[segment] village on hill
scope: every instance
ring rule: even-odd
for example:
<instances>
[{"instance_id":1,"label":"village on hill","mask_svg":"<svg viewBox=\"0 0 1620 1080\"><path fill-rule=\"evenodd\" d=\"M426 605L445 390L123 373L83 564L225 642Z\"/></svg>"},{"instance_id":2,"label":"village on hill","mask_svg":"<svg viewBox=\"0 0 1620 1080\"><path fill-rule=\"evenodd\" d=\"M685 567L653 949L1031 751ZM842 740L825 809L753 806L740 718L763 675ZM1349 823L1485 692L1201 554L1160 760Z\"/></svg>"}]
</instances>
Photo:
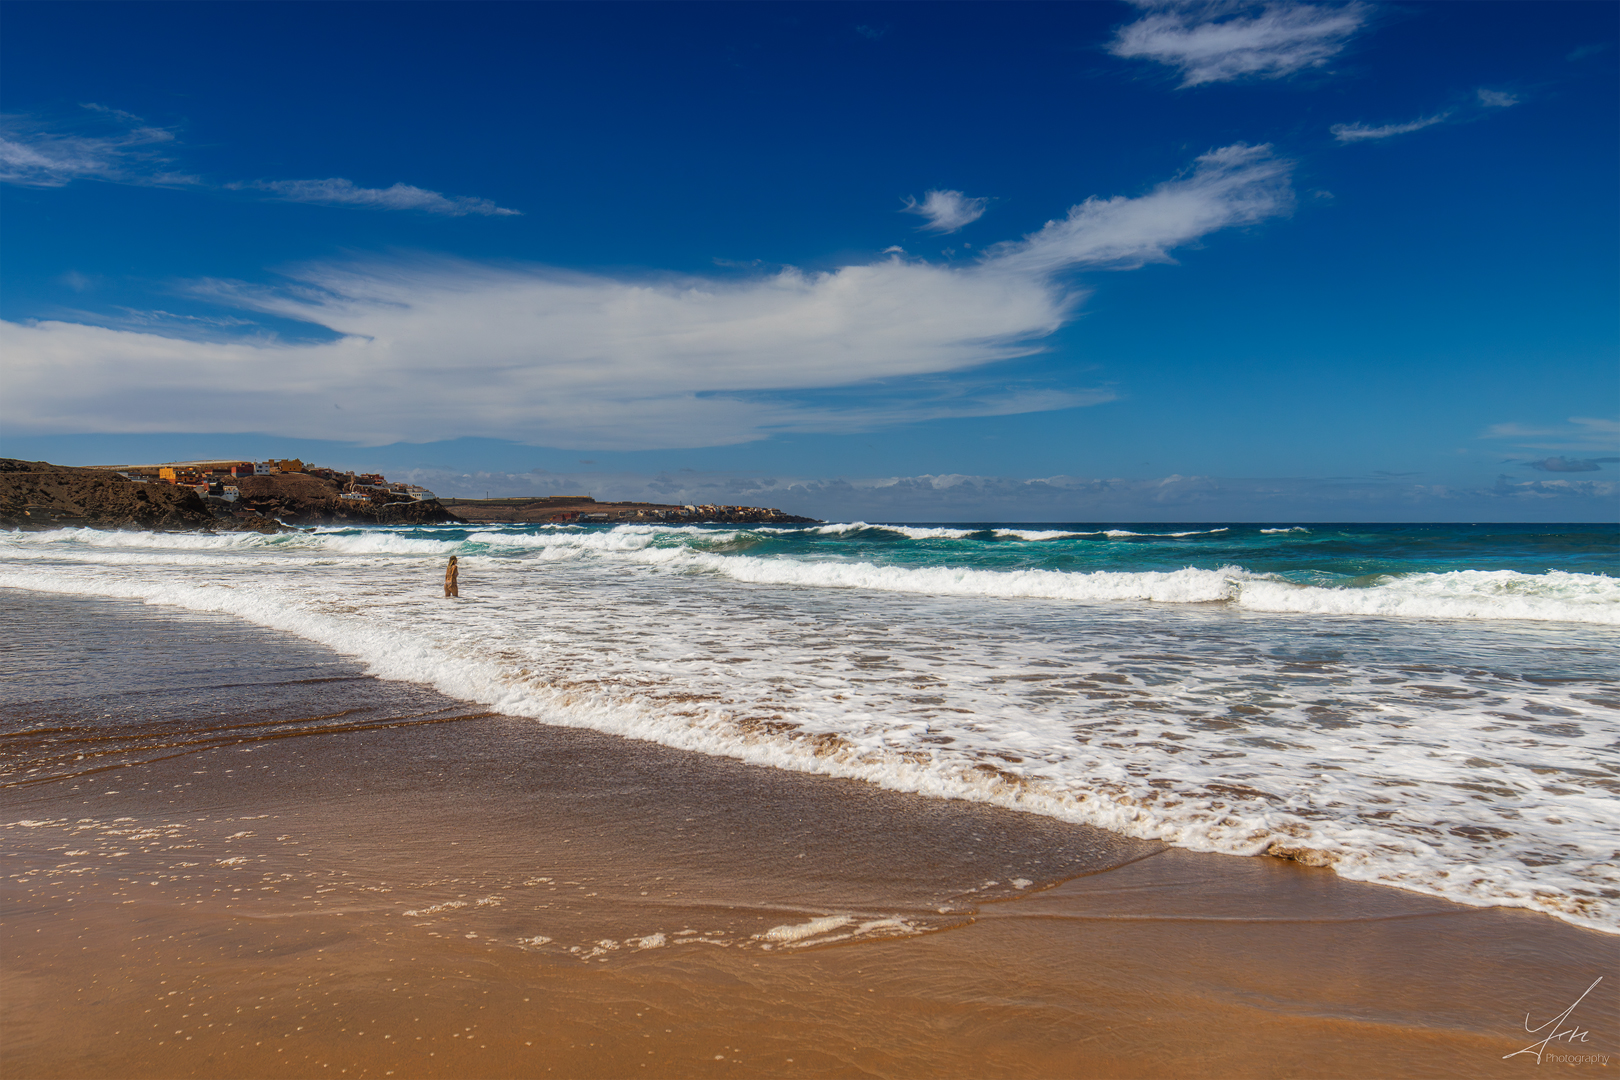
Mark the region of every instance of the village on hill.
<instances>
[{"instance_id":1,"label":"village on hill","mask_svg":"<svg viewBox=\"0 0 1620 1080\"><path fill-rule=\"evenodd\" d=\"M259 462L230 459L174 462L162 464L111 466L105 467L130 480L158 480L196 490L199 495L234 502L242 496L238 480L245 477L302 474L341 485L340 499L349 502L393 502L402 494L416 501L435 500L435 493L417 485L388 482L382 474L345 472L304 463L298 459L275 459Z\"/></svg>"}]
</instances>

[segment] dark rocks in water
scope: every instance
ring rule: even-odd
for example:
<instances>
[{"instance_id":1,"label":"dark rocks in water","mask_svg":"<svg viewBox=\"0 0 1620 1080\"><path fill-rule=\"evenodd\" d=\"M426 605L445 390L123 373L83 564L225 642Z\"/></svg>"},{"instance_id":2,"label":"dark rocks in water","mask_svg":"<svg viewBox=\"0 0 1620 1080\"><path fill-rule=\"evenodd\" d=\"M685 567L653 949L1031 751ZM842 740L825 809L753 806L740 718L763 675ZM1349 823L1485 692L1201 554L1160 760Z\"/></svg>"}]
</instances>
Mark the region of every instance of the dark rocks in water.
<instances>
[{"instance_id":1,"label":"dark rocks in water","mask_svg":"<svg viewBox=\"0 0 1620 1080\"><path fill-rule=\"evenodd\" d=\"M235 483L240 493L237 506L277 518L290 525L375 525L463 523L463 519L448 511L436 500L417 500L403 493L379 491L365 500L344 500L343 485L339 482L303 473L280 473L239 478Z\"/></svg>"},{"instance_id":2,"label":"dark rocks in water","mask_svg":"<svg viewBox=\"0 0 1620 1080\"><path fill-rule=\"evenodd\" d=\"M233 501L199 495L194 489L165 483L130 480L111 470L62 466L0 458L0 528L34 530L79 527L168 531L287 531L288 526L458 523L462 521L434 500L418 501L398 493L381 493L367 500L344 500L340 483L300 473L238 478L239 499Z\"/></svg>"}]
</instances>

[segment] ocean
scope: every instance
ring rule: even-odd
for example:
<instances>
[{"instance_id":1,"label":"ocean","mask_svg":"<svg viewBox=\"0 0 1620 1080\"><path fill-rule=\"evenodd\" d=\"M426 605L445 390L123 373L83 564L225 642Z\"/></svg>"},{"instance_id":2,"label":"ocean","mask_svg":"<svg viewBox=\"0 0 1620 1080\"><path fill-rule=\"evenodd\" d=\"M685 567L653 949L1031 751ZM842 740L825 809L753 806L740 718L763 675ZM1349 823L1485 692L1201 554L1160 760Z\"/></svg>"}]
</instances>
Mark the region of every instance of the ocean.
<instances>
[{"instance_id":1,"label":"ocean","mask_svg":"<svg viewBox=\"0 0 1620 1080\"><path fill-rule=\"evenodd\" d=\"M1609 525L889 525L858 522L798 527L524 526L332 529L277 535L60 531L0 534L0 587L230 616L334 649L374 677L422 686L503 716L621 736L749 765L845 778L892 791L987 804L1200 852L1277 856L1468 905L1530 908L1596 931L1620 932L1620 646L1620 531ZM7 672L0 691L15 702L95 675L42 653ZM905 928L831 916L758 938L759 946L812 945ZM119 643L131 685L165 665L162 637ZM1046 885L1035 873L980 885L991 899ZM448 556L460 561L460 599L439 595ZM219 663L252 667L252 653L221 642Z\"/></svg>"}]
</instances>

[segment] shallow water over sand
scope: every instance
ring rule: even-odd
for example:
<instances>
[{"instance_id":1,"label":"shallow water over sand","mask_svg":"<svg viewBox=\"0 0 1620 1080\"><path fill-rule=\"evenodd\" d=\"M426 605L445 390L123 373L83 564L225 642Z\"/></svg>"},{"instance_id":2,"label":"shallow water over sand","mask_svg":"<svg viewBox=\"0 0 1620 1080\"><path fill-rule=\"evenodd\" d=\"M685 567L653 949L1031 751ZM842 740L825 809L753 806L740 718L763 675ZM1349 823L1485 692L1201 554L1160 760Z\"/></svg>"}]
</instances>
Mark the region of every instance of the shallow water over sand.
<instances>
[{"instance_id":1,"label":"shallow water over sand","mask_svg":"<svg viewBox=\"0 0 1620 1080\"><path fill-rule=\"evenodd\" d=\"M134 604L8 593L5 737L6 1072L11 1075L779 1076L1520 1075L1516 1041L1524 1010L1564 1006L1612 962L1612 939L1528 912L1466 908L1276 860L1200 855L984 804L932 799L491 714L417 686L366 679L355 664L305 642L229 619ZM1588 998L1589 1028L1612 1032L1618 994ZM25 660L46 653L82 678L49 685Z\"/></svg>"}]
</instances>

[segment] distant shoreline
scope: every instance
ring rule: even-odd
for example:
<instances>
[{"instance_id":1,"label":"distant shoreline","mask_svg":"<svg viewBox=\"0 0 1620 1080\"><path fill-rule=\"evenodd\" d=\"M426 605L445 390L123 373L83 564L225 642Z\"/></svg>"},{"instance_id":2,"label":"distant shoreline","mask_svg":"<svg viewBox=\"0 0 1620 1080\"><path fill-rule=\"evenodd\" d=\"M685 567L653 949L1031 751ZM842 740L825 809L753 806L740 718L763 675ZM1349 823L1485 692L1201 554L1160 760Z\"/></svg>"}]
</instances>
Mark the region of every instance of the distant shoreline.
<instances>
[{"instance_id":1,"label":"distant shoreline","mask_svg":"<svg viewBox=\"0 0 1620 1080\"><path fill-rule=\"evenodd\" d=\"M589 495L572 496L520 497L474 499L440 498L439 502L454 514L471 522L496 524L573 523L684 523L819 524L821 519L794 515L772 508L707 504L658 504L632 501L600 503Z\"/></svg>"},{"instance_id":2,"label":"distant shoreline","mask_svg":"<svg viewBox=\"0 0 1620 1080\"><path fill-rule=\"evenodd\" d=\"M227 478L226 497L198 494L204 487L146 478L157 466L138 467L142 475L131 475L130 468L62 466L47 462L0 459L0 528L31 530L79 527L98 529L153 529L165 531L283 531L295 527L327 526L575 523L584 524L664 523L813 524L820 520L760 507L597 501L587 495L473 500L416 495L357 484L355 474L339 476L331 470L304 471L297 467L274 473Z\"/></svg>"}]
</instances>

